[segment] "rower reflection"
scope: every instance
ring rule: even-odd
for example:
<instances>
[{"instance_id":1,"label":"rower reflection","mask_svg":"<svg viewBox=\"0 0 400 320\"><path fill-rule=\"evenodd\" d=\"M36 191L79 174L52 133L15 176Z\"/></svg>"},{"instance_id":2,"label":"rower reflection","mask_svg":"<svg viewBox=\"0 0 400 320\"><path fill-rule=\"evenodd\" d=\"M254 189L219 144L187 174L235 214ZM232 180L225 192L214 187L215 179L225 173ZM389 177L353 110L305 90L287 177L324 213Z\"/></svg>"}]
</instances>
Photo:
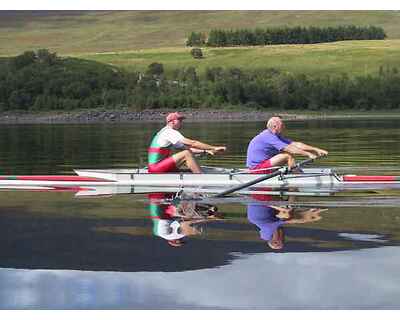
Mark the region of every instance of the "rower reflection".
<instances>
[{"instance_id":1,"label":"rower reflection","mask_svg":"<svg viewBox=\"0 0 400 320\"><path fill-rule=\"evenodd\" d=\"M284 225L291 224L298 224L314 222L319 220L322 218L320 213L327 210L317 208L305 209L286 207L282 207L270 205L263 203L255 203L247 205L247 215L249 222L250 222L258 227L261 239L266 241L269 247L274 250L278 250L283 249L285 242L285 238Z\"/></svg>"},{"instance_id":2,"label":"rower reflection","mask_svg":"<svg viewBox=\"0 0 400 320\"><path fill-rule=\"evenodd\" d=\"M173 194L159 193L148 194L149 201L150 217L153 222L153 234L166 240L169 245L175 247L179 247L185 244L185 237L199 235L203 233L203 224L209 221L223 218L222 214L218 212L218 208L215 206L207 204L202 204L191 201L181 201L178 199L173 199Z\"/></svg>"}]
</instances>

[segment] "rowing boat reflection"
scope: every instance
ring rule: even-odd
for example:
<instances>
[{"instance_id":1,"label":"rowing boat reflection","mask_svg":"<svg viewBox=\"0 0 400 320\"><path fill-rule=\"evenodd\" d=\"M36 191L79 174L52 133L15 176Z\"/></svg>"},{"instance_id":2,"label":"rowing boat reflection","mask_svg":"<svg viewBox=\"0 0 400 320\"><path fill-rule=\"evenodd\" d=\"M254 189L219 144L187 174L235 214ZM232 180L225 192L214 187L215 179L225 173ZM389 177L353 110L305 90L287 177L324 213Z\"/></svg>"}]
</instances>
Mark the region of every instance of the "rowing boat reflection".
<instances>
[{"instance_id":1,"label":"rowing boat reflection","mask_svg":"<svg viewBox=\"0 0 400 320\"><path fill-rule=\"evenodd\" d=\"M165 193L154 193L148 195L149 201L150 217L153 222L153 234L166 240L168 244L175 247L179 247L186 243L184 239L188 237L201 235L204 231L205 223L223 219L225 215L219 211L217 206L206 202L197 195L197 201L184 196ZM295 208L288 205L281 206L277 205L272 205L273 197L265 195L253 195L254 202L247 203L247 218L250 223L256 226L259 230L260 239L266 242L269 247L274 250L279 250L284 247L285 237L284 225L302 224L319 221L322 218L320 213L329 209L311 208ZM287 201L294 201L293 197Z\"/></svg>"}]
</instances>

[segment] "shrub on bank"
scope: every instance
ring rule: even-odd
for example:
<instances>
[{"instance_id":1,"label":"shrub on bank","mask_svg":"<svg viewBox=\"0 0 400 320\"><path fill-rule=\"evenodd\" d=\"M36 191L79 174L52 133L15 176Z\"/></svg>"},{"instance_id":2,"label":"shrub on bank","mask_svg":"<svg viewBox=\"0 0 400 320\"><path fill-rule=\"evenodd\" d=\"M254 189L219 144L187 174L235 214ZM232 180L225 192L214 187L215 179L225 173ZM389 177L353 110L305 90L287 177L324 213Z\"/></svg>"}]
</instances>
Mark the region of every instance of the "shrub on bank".
<instances>
[{"instance_id":1,"label":"shrub on bank","mask_svg":"<svg viewBox=\"0 0 400 320\"><path fill-rule=\"evenodd\" d=\"M203 58L203 54L201 49L199 48L194 48L191 50L191 54L193 58L198 59L199 59Z\"/></svg>"}]
</instances>

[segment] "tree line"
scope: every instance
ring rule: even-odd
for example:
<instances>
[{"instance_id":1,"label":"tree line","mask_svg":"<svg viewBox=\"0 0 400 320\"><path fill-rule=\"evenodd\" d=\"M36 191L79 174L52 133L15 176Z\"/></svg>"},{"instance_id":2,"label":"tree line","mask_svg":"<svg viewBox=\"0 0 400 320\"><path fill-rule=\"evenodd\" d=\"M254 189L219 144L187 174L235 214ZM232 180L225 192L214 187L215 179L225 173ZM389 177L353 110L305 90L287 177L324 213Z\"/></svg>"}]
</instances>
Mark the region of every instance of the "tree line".
<instances>
[{"instance_id":1,"label":"tree line","mask_svg":"<svg viewBox=\"0 0 400 320\"><path fill-rule=\"evenodd\" d=\"M161 63L151 63L145 72L126 72L96 62L69 58L60 58L46 50L34 52L27 52L17 57L0 60L0 111L25 110L69 110L95 108L107 108L111 109L129 107L139 110L151 108L211 108L215 109L230 106L255 109L331 110L354 109L362 110L379 109L398 109L400 105L400 74L396 68L381 68L375 75L351 76L347 74L337 75L313 76L302 74L292 74L271 68L252 71L233 68L211 67L201 74L193 67L185 67L166 73Z\"/></svg>"},{"instance_id":2,"label":"tree line","mask_svg":"<svg viewBox=\"0 0 400 320\"><path fill-rule=\"evenodd\" d=\"M307 44L329 42L349 40L379 40L387 38L385 32L382 27L370 26L366 26L344 25L346 26L324 27L299 27L278 27L262 29L258 28L253 30L247 29L228 30L220 29L212 29L208 35L203 32L191 32L186 42L186 46L202 46L215 47L238 46L272 45L283 44Z\"/></svg>"},{"instance_id":3,"label":"tree line","mask_svg":"<svg viewBox=\"0 0 400 320\"><path fill-rule=\"evenodd\" d=\"M122 91L126 90L129 75L120 72L108 66L91 61L71 58L59 58L55 53L51 53L46 49L41 49L37 51L27 51L18 56L0 61L0 111L15 110L69 110L81 108L93 108L103 105L115 105L124 99L120 97Z\"/></svg>"}]
</instances>

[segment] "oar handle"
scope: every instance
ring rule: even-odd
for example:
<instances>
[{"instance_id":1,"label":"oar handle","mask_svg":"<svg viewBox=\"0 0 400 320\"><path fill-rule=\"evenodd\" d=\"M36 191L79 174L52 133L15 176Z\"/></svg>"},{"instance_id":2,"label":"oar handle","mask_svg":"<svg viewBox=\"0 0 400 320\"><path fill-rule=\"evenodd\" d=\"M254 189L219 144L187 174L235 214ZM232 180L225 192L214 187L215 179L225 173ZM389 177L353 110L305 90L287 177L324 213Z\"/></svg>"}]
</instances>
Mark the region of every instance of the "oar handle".
<instances>
[{"instance_id":1,"label":"oar handle","mask_svg":"<svg viewBox=\"0 0 400 320\"><path fill-rule=\"evenodd\" d=\"M290 170L288 167L284 167L289 171L286 172L290 172L303 166L313 162L315 160L321 158L319 157L318 157L314 159L313 158L309 158L302 161L298 163L296 163Z\"/></svg>"}]
</instances>

